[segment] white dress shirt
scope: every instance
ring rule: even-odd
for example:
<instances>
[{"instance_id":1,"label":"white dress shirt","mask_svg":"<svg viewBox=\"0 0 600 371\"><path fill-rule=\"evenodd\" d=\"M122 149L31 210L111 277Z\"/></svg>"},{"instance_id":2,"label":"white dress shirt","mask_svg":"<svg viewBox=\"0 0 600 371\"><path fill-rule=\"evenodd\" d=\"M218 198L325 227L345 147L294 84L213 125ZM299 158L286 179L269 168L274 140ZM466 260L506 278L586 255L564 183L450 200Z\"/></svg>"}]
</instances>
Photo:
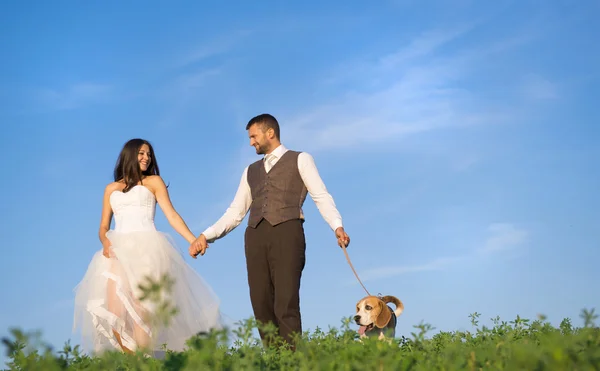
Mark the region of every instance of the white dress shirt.
<instances>
[{"instance_id":1,"label":"white dress shirt","mask_svg":"<svg viewBox=\"0 0 600 371\"><path fill-rule=\"evenodd\" d=\"M308 192L315 203L320 213L331 229L335 231L339 227L343 227L342 219L333 200L319 174L312 156L305 152L301 152L298 157L298 167L300 175L306 187ZM246 167L243 172L238 189L233 201L220 219L214 224L206 229L203 233L208 242L212 242L225 236L239 225L245 217L248 212L252 202L251 190L247 181L247 175L248 167ZM282 155L289 150L283 145L279 145L272 153L275 157L271 161L273 165L277 162Z\"/></svg>"}]
</instances>

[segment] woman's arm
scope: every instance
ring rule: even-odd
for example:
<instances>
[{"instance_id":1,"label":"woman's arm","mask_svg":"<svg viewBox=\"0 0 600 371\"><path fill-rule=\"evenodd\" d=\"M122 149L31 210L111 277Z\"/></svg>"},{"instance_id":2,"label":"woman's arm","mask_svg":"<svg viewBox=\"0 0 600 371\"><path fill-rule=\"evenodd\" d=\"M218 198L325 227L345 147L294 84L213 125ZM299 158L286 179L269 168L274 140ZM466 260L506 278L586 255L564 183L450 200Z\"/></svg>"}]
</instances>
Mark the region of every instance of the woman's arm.
<instances>
[{"instance_id":1,"label":"woman's arm","mask_svg":"<svg viewBox=\"0 0 600 371\"><path fill-rule=\"evenodd\" d=\"M99 238L102 244L105 256L108 257L108 250L111 244L109 239L106 237L106 233L109 231L110 227L111 219L113 214L112 209L110 205L110 194L116 189L113 183L106 186L103 198L102 210L101 219L99 230Z\"/></svg>"},{"instance_id":2,"label":"woman's arm","mask_svg":"<svg viewBox=\"0 0 600 371\"><path fill-rule=\"evenodd\" d=\"M182 218L174 208L171 202L168 191L164 182L160 176L152 176L147 178L150 182L150 184L155 194L158 203L166 217L170 225L183 237L191 244L196 238L190 230Z\"/></svg>"}]
</instances>

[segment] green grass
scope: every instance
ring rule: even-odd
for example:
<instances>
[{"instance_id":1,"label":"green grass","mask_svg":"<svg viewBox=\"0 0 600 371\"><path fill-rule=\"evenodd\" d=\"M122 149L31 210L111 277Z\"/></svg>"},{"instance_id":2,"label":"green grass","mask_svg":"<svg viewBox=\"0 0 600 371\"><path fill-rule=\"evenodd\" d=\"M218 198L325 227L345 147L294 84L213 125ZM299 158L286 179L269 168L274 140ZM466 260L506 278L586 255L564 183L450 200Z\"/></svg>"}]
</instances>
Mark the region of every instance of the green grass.
<instances>
[{"instance_id":1,"label":"green grass","mask_svg":"<svg viewBox=\"0 0 600 371\"><path fill-rule=\"evenodd\" d=\"M167 352L163 360L144 358L142 354L128 355L117 352L109 352L93 358L80 354L77 346L73 347L67 343L62 351L55 352L15 329L11 339L3 339L9 358L8 366L10 370L250 370L600 370L600 330L593 322L596 316L593 311L585 311L581 312L585 323L584 327L576 328L565 318L557 329L542 318L532 321L520 318L506 323L494 318L495 325L491 328L477 326L478 314L471 315L475 331L439 332L430 337L425 336L433 329L427 324L418 325L409 338L398 338L391 344L369 339L361 343L356 332L350 328L350 319L344 319L341 329L331 328L327 333L318 329L312 333L305 333L299 341L297 352L292 352L283 348L263 349L251 334L257 323L249 319L235 331L238 341L234 346L227 346L227 335L223 332L195 336L188 341L188 350L184 352Z\"/></svg>"},{"instance_id":2,"label":"green grass","mask_svg":"<svg viewBox=\"0 0 600 371\"><path fill-rule=\"evenodd\" d=\"M492 327L480 326L478 312L470 315L473 330L431 333L435 330L431 325L422 323L406 337L395 338L392 344L371 339L360 342L349 318L343 319L341 327L323 331L318 329L311 333L304 333L298 341L296 353L282 347L263 348L253 334L258 325L251 318L234 329L235 341L232 346L225 331L198 335L188 340L188 349L183 352L166 351L164 359L146 358L142 352L130 356L119 352L108 352L96 358L81 354L78 347L67 342L62 350L54 351L40 340L40 334L27 334L13 328L12 336L2 340L8 357L8 370L243 370L481 370L600 370L600 328L594 323L598 316L592 310L582 310L583 327L574 327L570 319L564 319L558 327L554 327L542 316L532 321L518 317L508 323L494 317ZM168 325L169 317L177 311L161 301L159 292L170 285L150 282L145 288L147 299L161 303L162 310L155 324ZM270 326L269 331L274 335L274 328Z\"/></svg>"}]
</instances>

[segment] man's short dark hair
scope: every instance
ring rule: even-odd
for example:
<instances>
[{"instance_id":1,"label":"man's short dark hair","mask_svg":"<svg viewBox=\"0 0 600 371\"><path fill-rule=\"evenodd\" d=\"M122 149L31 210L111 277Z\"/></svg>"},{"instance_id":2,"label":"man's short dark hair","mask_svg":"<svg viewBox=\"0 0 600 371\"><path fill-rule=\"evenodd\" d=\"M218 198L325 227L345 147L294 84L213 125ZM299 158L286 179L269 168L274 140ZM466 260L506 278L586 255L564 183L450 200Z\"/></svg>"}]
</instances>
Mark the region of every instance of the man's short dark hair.
<instances>
[{"instance_id":1,"label":"man's short dark hair","mask_svg":"<svg viewBox=\"0 0 600 371\"><path fill-rule=\"evenodd\" d=\"M278 122L275 117L269 114L265 113L254 117L250 120L246 126L247 131L252 125L258 124L262 126L263 132L269 129L273 129L275 136L279 141L280 137L280 130Z\"/></svg>"}]
</instances>

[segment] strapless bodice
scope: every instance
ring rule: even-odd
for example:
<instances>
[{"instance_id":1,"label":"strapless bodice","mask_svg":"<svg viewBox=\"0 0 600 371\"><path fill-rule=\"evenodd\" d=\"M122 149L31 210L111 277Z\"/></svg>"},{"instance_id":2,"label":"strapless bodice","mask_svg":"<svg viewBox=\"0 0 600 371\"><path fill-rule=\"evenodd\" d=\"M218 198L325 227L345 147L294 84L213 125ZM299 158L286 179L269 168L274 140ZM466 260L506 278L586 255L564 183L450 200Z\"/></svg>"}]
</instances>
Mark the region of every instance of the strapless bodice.
<instances>
[{"instance_id":1,"label":"strapless bodice","mask_svg":"<svg viewBox=\"0 0 600 371\"><path fill-rule=\"evenodd\" d=\"M154 194L146 187L142 185L136 185L126 193L119 191L112 192L110 196L110 203L113 210L115 223L114 231L119 232L156 231L154 221L156 206L156 200Z\"/></svg>"}]
</instances>

